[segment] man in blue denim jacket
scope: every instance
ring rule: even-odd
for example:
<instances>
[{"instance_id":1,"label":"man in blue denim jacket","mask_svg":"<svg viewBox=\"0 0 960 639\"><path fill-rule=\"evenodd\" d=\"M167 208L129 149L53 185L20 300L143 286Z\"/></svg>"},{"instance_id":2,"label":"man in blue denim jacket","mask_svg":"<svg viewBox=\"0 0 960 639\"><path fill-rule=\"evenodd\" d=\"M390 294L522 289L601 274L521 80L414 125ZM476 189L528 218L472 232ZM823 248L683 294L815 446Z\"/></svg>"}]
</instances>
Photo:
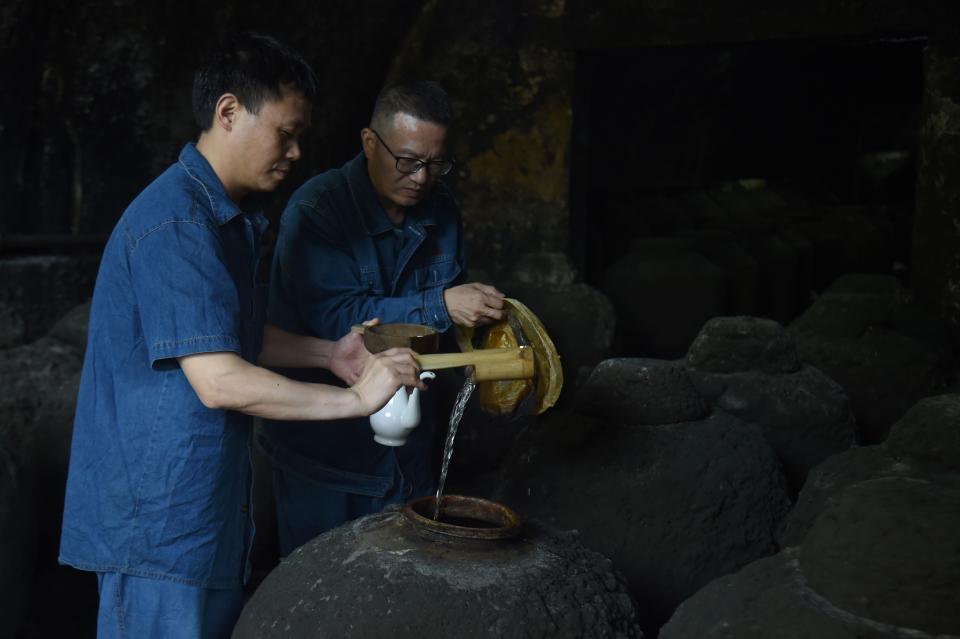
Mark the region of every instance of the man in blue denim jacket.
<instances>
[{"instance_id":1,"label":"man in blue denim jacket","mask_svg":"<svg viewBox=\"0 0 960 639\"><path fill-rule=\"evenodd\" d=\"M412 352L398 349L371 358L356 335L334 342L293 335L265 325L256 290L256 265L265 219L249 196L276 189L300 154L298 139L309 124L315 81L307 62L269 37L246 34L233 39L194 79L194 115L203 130L196 145L187 143L176 162L142 192L124 212L105 247L94 293L74 427L60 550L61 563L97 573L100 596L97 637L228 637L240 610L253 530L251 509L250 414L279 419L326 419L370 415L402 385L419 384ZM324 366L354 385L349 389L296 382L253 364L258 360L268 366Z\"/></svg>"},{"instance_id":2,"label":"man in blue denim jacket","mask_svg":"<svg viewBox=\"0 0 960 639\"><path fill-rule=\"evenodd\" d=\"M324 338L341 335L363 319L424 324L445 332L455 323L470 327L489 323L503 317L503 295L493 287L479 283L463 283L466 267L460 213L448 188L436 179L453 168L444 148L452 111L446 93L434 82L417 82L387 87L378 97L369 127L361 131L362 153L341 167L314 177L295 192L281 218L272 269L268 313L271 323L293 333ZM280 551L283 556L318 534L354 518L433 491L431 420L425 418L404 446L395 449L375 443L367 419L341 421L319 431L314 424L266 421L260 440L273 459Z\"/></svg>"}]
</instances>

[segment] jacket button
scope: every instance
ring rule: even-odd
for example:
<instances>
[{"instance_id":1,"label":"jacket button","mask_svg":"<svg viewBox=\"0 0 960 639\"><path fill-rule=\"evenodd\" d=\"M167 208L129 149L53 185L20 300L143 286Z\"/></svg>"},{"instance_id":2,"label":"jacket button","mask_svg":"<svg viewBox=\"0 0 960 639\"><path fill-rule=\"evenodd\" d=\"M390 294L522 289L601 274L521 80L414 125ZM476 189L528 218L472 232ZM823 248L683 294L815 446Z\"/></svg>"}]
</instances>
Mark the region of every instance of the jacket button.
<instances>
[{"instance_id":1,"label":"jacket button","mask_svg":"<svg viewBox=\"0 0 960 639\"><path fill-rule=\"evenodd\" d=\"M241 512L245 514L248 512L248 508L247 504L242 504L241 507Z\"/></svg>"}]
</instances>

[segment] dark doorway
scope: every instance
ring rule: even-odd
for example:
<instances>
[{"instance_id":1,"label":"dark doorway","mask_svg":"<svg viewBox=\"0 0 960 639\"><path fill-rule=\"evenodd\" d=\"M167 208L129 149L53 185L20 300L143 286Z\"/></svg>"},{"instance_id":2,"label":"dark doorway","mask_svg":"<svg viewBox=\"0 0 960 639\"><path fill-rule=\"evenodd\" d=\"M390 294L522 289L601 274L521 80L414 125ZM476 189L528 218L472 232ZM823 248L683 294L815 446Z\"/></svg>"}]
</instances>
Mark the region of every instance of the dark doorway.
<instances>
[{"instance_id":1,"label":"dark doorway","mask_svg":"<svg viewBox=\"0 0 960 639\"><path fill-rule=\"evenodd\" d=\"M862 42L785 41L722 45L654 47L579 52L577 65L572 181L572 254L580 260L586 281L606 290L610 265L630 253L657 254L692 250L715 262L727 279L726 289L713 303L715 314L754 314L787 322L838 275L847 272L884 272L907 276L914 199L918 130L923 84L923 38ZM756 263L757 280L746 294L730 281L730 251ZM770 271L771 251L779 262L793 260L787 278Z\"/></svg>"}]
</instances>

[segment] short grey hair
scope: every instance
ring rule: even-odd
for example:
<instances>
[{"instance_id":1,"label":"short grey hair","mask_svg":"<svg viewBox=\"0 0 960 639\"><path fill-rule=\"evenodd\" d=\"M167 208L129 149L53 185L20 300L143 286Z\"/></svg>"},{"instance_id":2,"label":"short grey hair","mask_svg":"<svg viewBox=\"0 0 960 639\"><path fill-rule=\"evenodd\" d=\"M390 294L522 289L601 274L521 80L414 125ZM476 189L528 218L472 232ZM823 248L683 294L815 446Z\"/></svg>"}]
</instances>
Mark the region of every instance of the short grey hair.
<instances>
[{"instance_id":1,"label":"short grey hair","mask_svg":"<svg viewBox=\"0 0 960 639\"><path fill-rule=\"evenodd\" d=\"M448 94L434 81L415 81L396 84L385 87L377 97L371 118L370 128L386 130L391 126L394 116L399 113L409 114L417 119L448 127L452 117L452 110Z\"/></svg>"}]
</instances>

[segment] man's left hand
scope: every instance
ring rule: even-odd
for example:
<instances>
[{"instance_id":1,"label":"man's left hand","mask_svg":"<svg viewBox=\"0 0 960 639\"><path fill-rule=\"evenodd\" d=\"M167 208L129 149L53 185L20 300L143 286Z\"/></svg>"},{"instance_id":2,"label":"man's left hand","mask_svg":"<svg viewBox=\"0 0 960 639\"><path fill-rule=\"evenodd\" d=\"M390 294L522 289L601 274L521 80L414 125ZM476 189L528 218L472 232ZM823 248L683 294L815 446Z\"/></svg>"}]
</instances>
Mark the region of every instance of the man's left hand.
<instances>
[{"instance_id":1,"label":"man's left hand","mask_svg":"<svg viewBox=\"0 0 960 639\"><path fill-rule=\"evenodd\" d=\"M449 316L453 323L463 326L472 327L487 325L504 318L504 294L492 286L481 283L468 283L446 289L443 293L444 302Z\"/></svg>"},{"instance_id":2,"label":"man's left hand","mask_svg":"<svg viewBox=\"0 0 960 639\"><path fill-rule=\"evenodd\" d=\"M358 381L368 359L371 355L365 348L362 335L351 331L335 342L331 355L330 370L349 385L353 385ZM367 327L378 324L377 318L362 323Z\"/></svg>"}]
</instances>

